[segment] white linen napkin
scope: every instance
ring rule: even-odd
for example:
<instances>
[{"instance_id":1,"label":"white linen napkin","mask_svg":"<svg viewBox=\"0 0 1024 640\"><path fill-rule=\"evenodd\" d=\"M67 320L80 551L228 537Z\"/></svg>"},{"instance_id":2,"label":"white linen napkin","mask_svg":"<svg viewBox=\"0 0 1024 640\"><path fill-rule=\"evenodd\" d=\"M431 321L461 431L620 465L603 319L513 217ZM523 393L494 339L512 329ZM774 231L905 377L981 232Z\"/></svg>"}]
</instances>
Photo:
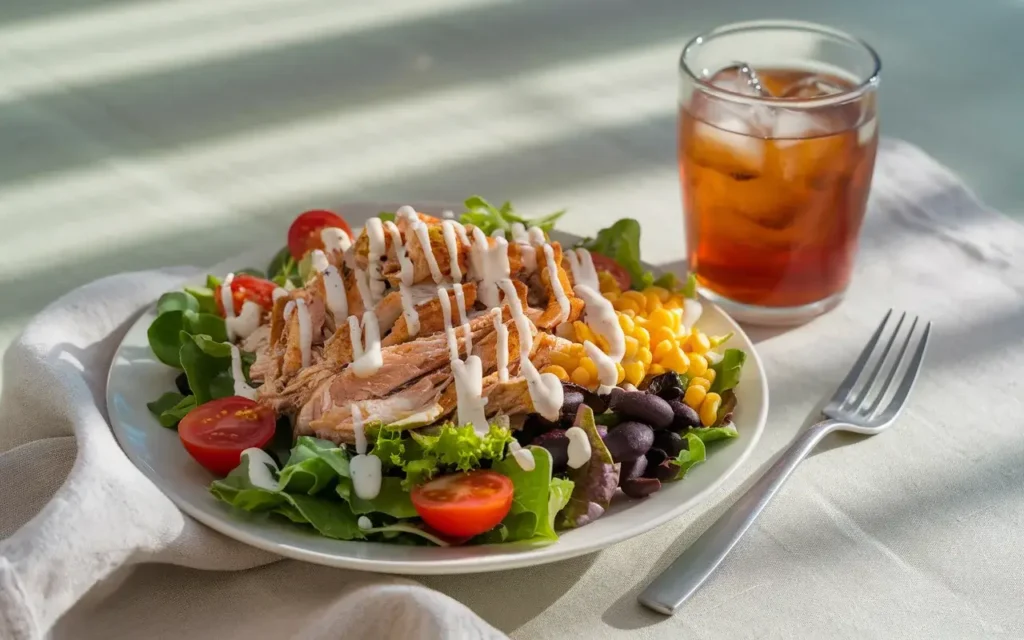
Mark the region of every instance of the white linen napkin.
<instances>
[{"instance_id":1,"label":"white linen napkin","mask_svg":"<svg viewBox=\"0 0 1024 640\"><path fill-rule=\"evenodd\" d=\"M193 270L173 269L113 276L85 286L56 301L33 320L4 356L4 384L0 404L0 541L0 639L29 640L45 637L56 621L98 583L140 563L163 563L210 570L241 570L273 562L279 557L228 539L184 515L125 457L106 422L105 381L114 351L141 309L164 291L175 288ZM501 638L505 637L453 599L405 579L337 571L351 579L332 584L337 596L318 604L318 612L288 624L295 637L368 638Z\"/></svg>"}]
</instances>

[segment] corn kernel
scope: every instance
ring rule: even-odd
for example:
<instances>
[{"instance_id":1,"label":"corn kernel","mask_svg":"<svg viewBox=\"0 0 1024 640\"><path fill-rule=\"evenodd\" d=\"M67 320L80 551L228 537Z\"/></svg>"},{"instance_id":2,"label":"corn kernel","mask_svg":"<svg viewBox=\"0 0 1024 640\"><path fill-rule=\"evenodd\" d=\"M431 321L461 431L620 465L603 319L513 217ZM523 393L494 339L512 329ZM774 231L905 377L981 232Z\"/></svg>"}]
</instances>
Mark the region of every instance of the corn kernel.
<instances>
[{"instance_id":1,"label":"corn kernel","mask_svg":"<svg viewBox=\"0 0 1024 640\"><path fill-rule=\"evenodd\" d=\"M640 347L643 348L649 348L651 343L651 339L650 334L647 330L642 327L637 327L634 332L633 335L637 340Z\"/></svg>"},{"instance_id":2,"label":"corn kernel","mask_svg":"<svg viewBox=\"0 0 1024 640\"><path fill-rule=\"evenodd\" d=\"M672 295L670 291L662 287L652 286L645 289L645 294L652 294L656 295L661 303L664 303L672 297Z\"/></svg>"},{"instance_id":3,"label":"corn kernel","mask_svg":"<svg viewBox=\"0 0 1024 640\"><path fill-rule=\"evenodd\" d=\"M665 368L659 364L652 364L647 372L652 375L660 375L666 372Z\"/></svg>"},{"instance_id":4,"label":"corn kernel","mask_svg":"<svg viewBox=\"0 0 1024 640\"><path fill-rule=\"evenodd\" d=\"M636 317L636 311L632 309L623 309L618 311L622 312L621 313L632 319Z\"/></svg>"},{"instance_id":5,"label":"corn kernel","mask_svg":"<svg viewBox=\"0 0 1024 640\"><path fill-rule=\"evenodd\" d=\"M572 382L584 387L588 387L591 381L590 374L582 366L576 368L572 373L571 378Z\"/></svg>"},{"instance_id":6,"label":"corn kernel","mask_svg":"<svg viewBox=\"0 0 1024 640\"><path fill-rule=\"evenodd\" d=\"M632 335L635 329L635 323L632 318L623 314L617 314L619 324L621 328L626 335Z\"/></svg>"},{"instance_id":7,"label":"corn kernel","mask_svg":"<svg viewBox=\"0 0 1024 640\"><path fill-rule=\"evenodd\" d=\"M648 315L656 310L661 309L661 302L656 293L645 291L644 295L646 302L645 307Z\"/></svg>"},{"instance_id":8,"label":"corn kernel","mask_svg":"<svg viewBox=\"0 0 1024 640\"><path fill-rule=\"evenodd\" d=\"M657 345L658 344L665 341L669 341L675 344L677 336L675 332L670 329L669 327L661 326L650 332L652 342Z\"/></svg>"},{"instance_id":9,"label":"corn kernel","mask_svg":"<svg viewBox=\"0 0 1024 640\"><path fill-rule=\"evenodd\" d=\"M584 357L580 359L579 366L586 370L592 380L596 380L598 377L598 373L596 365L590 357Z\"/></svg>"},{"instance_id":10,"label":"corn kernel","mask_svg":"<svg viewBox=\"0 0 1024 640\"><path fill-rule=\"evenodd\" d=\"M643 379L646 373L646 367L641 361L635 361L624 364L623 367L625 374L625 381L635 386L639 384Z\"/></svg>"},{"instance_id":11,"label":"corn kernel","mask_svg":"<svg viewBox=\"0 0 1024 640\"><path fill-rule=\"evenodd\" d=\"M716 375L716 370L709 367L707 371L702 376L711 383L713 383L715 379Z\"/></svg>"},{"instance_id":12,"label":"corn kernel","mask_svg":"<svg viewBox=\"0 0 1024 640\"><path fill-rule=\"evenodd\" d=\"M621 363L616 363L615 365L617 373L617 377L616 384L618 385L623 383L625 376L625 369Z\"/></svg>"},{"instance_id":13,"label":"corn kernel","mask_svg":"<svg viewBox=\"0 0 1024 640\"><path fill-rule=\"evenodd\" d=\"M567 353L559 351L552 351L550 355L551 364L555 365L567 370L574 368L577 360Z\"/></svg>"},{"instance_id":14,"label":"corn kernel","mask_svg":"<svg viewBox=\"0 0 1024 640\"><path fill-rule=\"evenodd\" d=\"M708 392L702 386L689 386L686 391L683 398L683 402L687 405L696 410L699 410Z\"/></svg>"},{"instance_id":15,"label":"corn kernel","mask_svg":"<svg viewBox=\"0 0 1024 640\"><path fill-rule=\"evenodd\" d=\"M646 347L642 347L638 350L637 357L638 361L642 362L645 367L650 367L653 360L653 356L650 350Z\"/></svg>"},{"instance_id":16,"label":"corn kernel","mask_svg":"<svg viewBox=\"0 0 1024 640\"><path fill-rule=\"evenodd\" d=\"M580 358L584 356L585 352L583 345L578 343L574 343L569 347L571 355L577 357L575 358Z\"/></svg>"},{"instance_id":17,"label":"corn kernel","mask_svg":"<svg viewBox=\"0 0 1024 640\"><path fill-rule=\"evenodd\" d=\"M666 327L673 330L677 318L669 311L662 308L658 308L648 315L649 328L653 329L659 327Z\"/></svg>"},{"instance_id":18,"label":"corn kernel","mask_svg":"<svg viewBox=\"0 0 1024 640\"><path fill-rule=\"evenodd\" d=\"M663 307L673 311L682 309L682 299L677 296L672 296L667 300L663 302Z\"/></svg>"},{"instance_id":19,"label":"corn kernel","mask_svg":"<svg viewBox=\"0 0 1024 640\"><path fill-rule=\"evenodd\" d=\"M706 334L695 330L688 340L692 352L699 354L703 354L710 350L711 346L710 342Z\"/></svg>"},{"instance_id":20,"label":"corn kernel","mask_svg":"<svg viewBox=\"0 0 1024 640\"><path fill-rule=\"evenodd\" d=\"M675 347L660 360L660 364L669 370L677 372L686 372L690 365L688 356L679 347Z\"/></svg>"},{"instance_id":21,"label":"corn kernel","mask_svg":"<svg viewBox=\"0 0 1024 640\"><path fill-rule=\"evenodd\" d=\"M610 348L607 340L601 335L594 333L594 342L598 347L602 351L606 354L610 352Z\"/></svg>"},{"instance_id":22,"label":"corn kernel","mask_svg":"<svg viewBox=\"0 0 1024 640\"><path fill-rule=\"evenodd\" d=\"M601 293L608 301L613 303L620 298L620 294L618 291L607 291Z\"/></svg>"},{"instance_id":23,"label":"corn kernel","mask_svg":"<svg viewBox=\"0 0 1024 640\"><path fill-rule=\"evenodd\" d=\"M624 359L629 360L635 360L639 347L637 339L627 334L624 339L625 345Z\"/></svg>"},{"instance_id":24,"label":"corn kernel","mask_svg":"<svg viewBox=\"0 0 1024 640\"><path fill-rule=\"evenodd\" d=\"M698 386L703 387L705 391L709 391L711 386L711 381L704 377L694 377L690 379L688 386Z\"/></svg>"},{"instance_id":25,"label":"corn kernel","mask_svg":"<svg viewBox=\"0 0 1024 640\"><path fill-rule=\"evenodd\" d=\"M635 315L641 312L641 307L634 300L626 298L624 294L612 304L615 309L624 313L631 312ZM630 294L634 292L626 292Z\"/></svg>"},{"instance_id":26,"label":"corn kernel","mask_svg":"<svg viewBox=\"0 0 1024 640\"><path fill-rule=\"evenodd\" d=\"M704 376L709 367L707 359L703 355L695 354L689 355L690 365L686 372L689 376L694 377Z\"/></svg>"},{"instance_id":27,"label":"corn kernel","mask_svg":"<svg viewBox=\"0 0 1024 640\"><path fill-rule=\"evenodd\" d=\"M676 347L674 340L669 339L657 343L653 352L653 360L659 362L664 358L667 353Z\"/></svg>"},{"instance_id":28,"label":"corn kernel","mask_svg":"<svg viewBox=\"0 0 1024 640\"><path fill-rule=\"evenodd\" d=\"M561 366L551 364L546 366L541 369L541 373L551 373L556 376L560 380L564 382L569 382L569 376L566 370Z\"/></svg>"},{"instance_id":29,"label":"corn kernel","mask_svg":"<svg viewBox=\"0 0 1024 640\"><path fill-rule=\"evenodd\" d=\"M718 411L721 405L721 396L716 393L707 393L699 411L701 422L704 426L712 426L717 420Z\"/></svg>"},{"instance_id":30,"label":"corn kernel","mask_svg":"<svg viewBox=\"0 0 1024 640\"><path fill-rule=\"evenodd\" d=\"M594 342L593 332L583 321L576 321L572 323L575 334L575 341L581 343L588 341Z\"/></svg>"},{"instance_id":31,"label":"corn kernel","mask_svg":"<svg viewBox=\"0 0 1024 640\"><path fill-rule=\"evenodd\" d=\"M617 281L613 275L606 271L599 271L598 274L599 288L602 293L611 292L619 293L620 289Z\"/></svg>"},{"instance_id":32,"label":"corn kernel","mask_svg":"<svg viewBox=\"0 0 1024 640\"><path fill-rule=\"evenodd\" d=\"M647 300L641 292L630 290L621 294L621 298L634 302L637 305L638 309L642 309L646 307Z\"/></svg>"}]
</instances>

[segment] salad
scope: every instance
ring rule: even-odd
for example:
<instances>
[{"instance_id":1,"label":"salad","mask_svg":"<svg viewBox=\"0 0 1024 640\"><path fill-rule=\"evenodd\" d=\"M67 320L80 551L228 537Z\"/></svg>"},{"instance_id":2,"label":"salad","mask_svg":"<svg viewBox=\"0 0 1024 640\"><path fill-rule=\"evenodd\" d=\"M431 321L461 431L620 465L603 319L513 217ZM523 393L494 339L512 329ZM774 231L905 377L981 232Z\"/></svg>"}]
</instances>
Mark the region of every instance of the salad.
<instances>
[{"instance_id":1,"label":"salad","mask_svg":"<svg viewBox=\"0 0 1024 640\"><path fill-rule=\"evenodd\" d=\"M640 225L627 218L570 248L548 237L561 212L532 220L472 196L459 216L430 217L407 206L371 219L357 234L339 214L321 210L302 212L290 226L287 243L264 272L250 269L208 278L206 285L163 294L147 335L158 360L179 370L176 387L147 405L161 425L175 429L191 458L217 476L209 489L213 496L240 510L268 514L334 539L441 545L513 542L550 543L562 532L600 518L614 499L643 499L705 459L711 442L738 436L731 419L746 353L726 346L731 335L709 336L697 327L702 311L692 276L684 282L644 270L639 255Z\"/></svg>"}]
</instances>

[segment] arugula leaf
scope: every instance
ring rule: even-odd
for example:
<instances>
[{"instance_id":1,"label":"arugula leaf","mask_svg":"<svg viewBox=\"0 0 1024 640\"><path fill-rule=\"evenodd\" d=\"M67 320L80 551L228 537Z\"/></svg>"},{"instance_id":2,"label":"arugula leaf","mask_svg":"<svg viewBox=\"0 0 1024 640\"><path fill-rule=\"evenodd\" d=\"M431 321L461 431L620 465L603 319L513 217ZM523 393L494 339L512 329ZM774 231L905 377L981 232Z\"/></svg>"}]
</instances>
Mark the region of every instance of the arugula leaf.
<instances>
[{"instance_id":1,"label":"arugula leaf","mask_svg":"<svg viewBox=\"0 0 1024 640\"><path fill-rule=\"evenodd\" d=\"M675 465L679 468L674 480L678 480L682 479L690 468L695 465L706 460L706 448L701 438L689 432L684 435L687 441L688 448L681 451L674 460Z\"/></svg>"},{"instance_id":2,"label":"arugula leaf","mask_svg":"<svg viewBox=\"0 0 1024 640\"><path fill-rule=\"evenodd\" d=\"M745 352L739 349L730 348L725 350L723 357L718 363L712 366L716 373L716 376L710 391L720 394L735 387L739 382L742 369L747 357Z\"/></svg>"},{"instance_id":3,"label":"arugula leaf","mask_svg":"<svg viewBox=\"0 0 1024 640\"><path fill-rule=\"evenodd\" d=\"M498 209L483 198L475 195L467 199L464 203L466 210L460 217L460 221L465 224L472 224L480 228L485 234L490 235L496 230L510 231L513 223L519 223L527 227L536 226L549 233L554 227L555 222L565 214L564 210L536 218L526 218L515 213L510 203L506 202Z\"/></svg>"},{"instance_id":4,"label":"arugula leaf","mask_svg":"<svg viewBox=\"0 0 1024 640\"><path fill-rule=\"evenodd\" d=\"M618 484L620 465L614 462L611 455L596 429L593 412L589 407L584 407L578 415L577 425L587 433L591 446L591 459L579 469L571 470L570 475L574 485L572 493L567 504L560 514L559 527L564 528L575 528L586 524L601 516L609 506Z\"/></svg>"},{"instance_id":5,"label":"arugula leaf","mask_svg":"<svg viewBox=\"0 0 1024 640\"><path fill-rule=\"evenodd\" d=\"M157 303L157 314L159 315L171 311L186 311L199 312L199 303L197 299L190 294L184 291L172 291L164 294L160 297Z\"/></svg>"},{"instance_id":6,"label":"arugula leaf","mask_svg":"<svg viewBox=\"0 0 1024 640\"><path fill-rule=\"evenodd\" d=\"M180 310L169 310L159 315L152 323L147 330L147 336L150 347L157 359L163 363L176 368L182 369L179 353L181 344L180 335L184 319L184 312Z\"/></svg>"},{"instance_id":7,"label":"arugula leaf","mask_svg":"<svg viewBox=\"0 0 1024 640\"><path fill-rule=\"evenodd\" d=\"M205 313L197 313L193 311L185 311L183 314L183 324L182 329L191 334L205 334L215 341L223 343L227 342L227 332L225 320L218 315Z\"/></svg>"},{"instance_id":8,"label":"arugula leaf","mask_svg":"<svg viewBox=\"0 0 1024 640\"><path fill-rule=\"evenodd\" d=\"M292 256L288 247L285 246L275 254L267 269L267 277L277 285L283 287L289 282L296 287L301 287L303 283L298 270L298 265Z\"/></svg>"}]
</instances>

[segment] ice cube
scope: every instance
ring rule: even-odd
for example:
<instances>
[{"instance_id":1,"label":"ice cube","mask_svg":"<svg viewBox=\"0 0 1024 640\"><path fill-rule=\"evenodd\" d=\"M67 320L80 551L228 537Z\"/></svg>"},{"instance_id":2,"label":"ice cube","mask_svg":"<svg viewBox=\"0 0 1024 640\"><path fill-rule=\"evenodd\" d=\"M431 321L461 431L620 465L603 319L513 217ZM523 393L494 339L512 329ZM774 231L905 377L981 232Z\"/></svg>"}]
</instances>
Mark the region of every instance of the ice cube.
<instances>
[{"instance_id":1,"label":"ice cube","mask_svg":"<svg viewBox=\"0 0 1024 640\"><path fill-rule=\"evenodd\" d=\"M763 138L751 134L747 124L741 119L719 121L722 128L703 122L696 122L692 131L690 145L694 159L700 164L724 173L757 176L763 172L766 153L766 144ZM746 135L736 131L747 131Z\"/></svg>"},{"instance_id":2,"label":"ice cube","mask_svg":"<svg viewBox=\"0 0 1024 640\"><path fill-rule=\"evenodd\" d=\"M807 76L790 85L781 92L780 97L785 98L806 99L823 97L840 93L847 89L825 76Z\"/></svg>"},{"instance_id":3,"label":"ice cube","mask_svg":"<svg viewBox=\"0 0 1024 640\"><path fill-rule=\"evenodd\" d=\"M777 146L784 146L788 144L797 144L799 140L826 135L834 132L833 121L824 115L790 109L776 109L773 120L771 137L778 139Z\"/></svg>"},{"instance_id":4,"label":"ice cube","mask_svg":"<svg viewBox=\"0 0 1024 640\"><path fill-rule=\"evenodd\" d=\"M727 91L753 97L772 97L771 93L762 85L760 78L755 70L747 64L742 62L737 62L720 70L710 79L711 84Z\"/></svg>"}]
</instances>

